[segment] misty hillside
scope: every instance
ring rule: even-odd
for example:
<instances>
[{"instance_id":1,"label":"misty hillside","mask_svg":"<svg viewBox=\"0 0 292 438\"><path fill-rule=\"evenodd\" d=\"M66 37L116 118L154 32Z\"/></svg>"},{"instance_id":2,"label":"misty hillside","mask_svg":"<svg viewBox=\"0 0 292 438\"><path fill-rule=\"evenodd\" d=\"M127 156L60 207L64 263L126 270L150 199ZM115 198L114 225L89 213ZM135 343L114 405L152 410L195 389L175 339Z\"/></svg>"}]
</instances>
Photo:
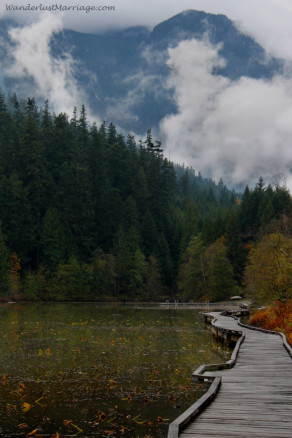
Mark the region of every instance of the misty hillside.
<instances>
[{"instance_id":1,"label":"misty hillside","mask_svg":"<svg viewBox=\"0 0 292 438\"><path fill-rule=\"evenodd\" d=\"M260 178L254 190L246 187L244 194L239 197L225 186L221 179L218 184L187 167L176 166L163 155L160 143L148 129L145 140L137 143L131 134L125 139L112 123L89 126L85 107L70 120L66 114L52 115L47 103L44 110L39 110L34 100L29 98L23 111L16 101L13 111L8 110L5 96L0 93L0 300L86 301L163 300L179 296L181 300L219 300L227 298L244 285L244 272L250 250L258 239L274 230L288 230L291 225L292 199L285 186L273 188Z\"/></svg>"},{"instance_id":2,"label":"misty hillside","mask_svg":"<svg viewBox=\"0 0 292 438\"><path fill-rule=\"evenodd\" d=\"M167 86L167 79L169 75L169 69L166 64L168 56L167 48L174 47L184 40L197 39L208 39L214 45L222 44L218 54L225 59L225 66L213 72L234 80L244 76L255 78L269 78L281 70L281 62L274 59L267 59L265 52L253 39L241 33L230 19L224 16L190 10L181 13L155 26L152 31L142 27L136 27L125 30L96 35L66 30L54 35L51 41L51 52L55 59L64 59L69 52L74 61L74 75L81 89L83 89L92 111L102 120L111 121L116 124L123 130L144 134L148 128L156 129L163 117L176 111L173 89ZM18 80L5 77L2 71L2 87L7 92L14 90ZM2 21L1 37L8 40L7 31L11 23ZM27 82L33 96L33 82L27 77ZM5 57L5 44L2 44L2 58Z\"/></svg>"}]
</instances>

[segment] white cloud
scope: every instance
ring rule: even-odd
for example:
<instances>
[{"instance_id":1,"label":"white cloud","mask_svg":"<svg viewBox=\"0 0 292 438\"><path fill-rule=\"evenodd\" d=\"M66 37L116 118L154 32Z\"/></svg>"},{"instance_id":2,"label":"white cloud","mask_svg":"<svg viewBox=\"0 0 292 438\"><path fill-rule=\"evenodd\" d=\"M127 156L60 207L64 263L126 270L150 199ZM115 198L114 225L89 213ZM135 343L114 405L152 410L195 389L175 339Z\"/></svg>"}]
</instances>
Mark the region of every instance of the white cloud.
<instances>
[{"instance_id":1,"label":"white cloud","mask_svg":"<svg viewBox=\"0 0 292 438\"><path fill-rule=\"evenodd\" d=\"M138 116L136 112L136 108L140 103L143 104L145 97L150 90L157 100L164 96L165 89L160 76L152 74L148 74L141 70L137 70L134 74L125 78L120 84L121 88L126 87L128 90L126 94L122 97L116 98L110 98L106 99L107 106L105 116L106 120L114 120L119 125L123 126L124 124L138 121ZM150 54L147 54L149 60ZM157 55L157 57L161 56L162 59L162 55Z\"/></svg>"},{"instance_id":2,"label":"white cloud","mask_svg":"<svg viewBox=\"0 0 292 438\"><path fill-rule=\"evenodd\" d=\"M43 14L41 18L38 22L22 27L14 27L9 30L9 36L11 41L10 52L11 61L5 72L6 76L13 78L29 79L33 81L34 85L30 91L34 97L48 98L51 106L56 113L63 112L71 114L74 106L85 104L85 99L78 87L77 82L73 76L74 66L73 60L69 54L61 59L51 56L49 41L53 34L59 33L62 29L62 17L59 15Z\"/></svg>"},{"instance_id":3,"label":"white cloud","mask_svg":"<svg viewBox=\"0 0 292 438\"><path fill-rule=\"evenodd\" d=\"M292 115L292 87L291 80L279 77L269 81L244 78L234 83L225 78L212 75L213 68L222 64L217 48L212 47L205 42L185 41L176 48L169 50L169 66L173 69L168 85L174 89L179 114L167 116L161 124L161 132L165 138L172 160L190 164L198 170L232 184L240 184L257 180L260 175L269 180L279 173L286 173L288 183L292 185L291 169ZM179 3L175 1L158 0L134 4L132 0L116 0L117 11L111 14L65 14L63 19L60 15L41 14L40 21L10 31L10 38L14 45L11 49L12 62L6 72L12 77L31 78L34 82L39 96L47 97L56 112L64 111L70 114L74 105L86 102L74 78L74 62L70 56L60 59L52 59L49 44L50 37L61 30L65 21L67 27L73 27L85 31L101 31L108 27L123 27L140 24L153 25L185 9L200 9L215 13L224 13L236 20L272 53L291 60L292 30L292 9L290 0L246 0L242 2L231 0L183 0ZM130 118L136 119L132 109L142 95L141 91L148 86L148 79L155 83L151 77L139 78L139 87L132 88L122 103L129 110ZM115 116L120 107L110 108L108 112ZM146 60L151 58L151 53L145 49L143 55Z\"/></svg>"},{"instance_id":4,"label":"white cloud","mask_svg":"<svg viewBox=\"0 0 292 438\"><path fill-rule=\"evenodd\" d=\"M181 42L176 48L169 50L169 65L172 69L170 85L175 87L175 95L178 108L178 114L166 117L161 123L161 133L172 160L186 163L204 174L218 179L222 177L225 182L232 185L237 185L256 182L261 175L270 183L277 175L283 173L289 176L292 165L291 149L292 145L292 80L278 77L268 81L244 78L234 82L220 76L212 76L212 70L222 62L218 56L217 49L204 42L193 40Z\"/></svg>"}]
</instances>

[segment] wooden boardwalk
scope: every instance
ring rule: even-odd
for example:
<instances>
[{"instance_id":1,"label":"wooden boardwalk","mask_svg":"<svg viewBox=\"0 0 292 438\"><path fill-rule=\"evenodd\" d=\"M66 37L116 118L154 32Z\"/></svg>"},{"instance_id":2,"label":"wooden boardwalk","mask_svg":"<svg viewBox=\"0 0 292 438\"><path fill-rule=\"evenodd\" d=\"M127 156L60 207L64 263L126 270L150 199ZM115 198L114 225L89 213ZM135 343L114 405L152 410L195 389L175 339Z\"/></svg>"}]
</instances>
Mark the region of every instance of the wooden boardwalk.
<instances>
[{"instance_id":1,"label":"wooden boardwalk","mask_svg":"<svg viewBox=\"0 0 292 438\"><path fill-rule=\"evenodd\" d=\"M240 330L246 337L240 347L235 366L231 369L205 372L203 376L222 376L222 383L218 393L214 400L200 415L195 417L179 434L180 438L202 437L207 438L221 437L268 438L292 437L292 360L288 352L284 347L282 338L277 335L253 330L239 326L237 320L215 312L210 314L218 319L214 325L232 330Z\"/></svg>"}]
</instances>

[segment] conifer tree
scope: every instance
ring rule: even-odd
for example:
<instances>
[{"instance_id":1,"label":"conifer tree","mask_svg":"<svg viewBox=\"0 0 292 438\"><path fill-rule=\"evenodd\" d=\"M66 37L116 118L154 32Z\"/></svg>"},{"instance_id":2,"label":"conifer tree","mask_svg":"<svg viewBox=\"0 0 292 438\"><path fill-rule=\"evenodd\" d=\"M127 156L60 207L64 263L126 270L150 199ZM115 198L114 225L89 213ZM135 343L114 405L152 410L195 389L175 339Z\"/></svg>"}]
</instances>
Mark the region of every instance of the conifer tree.
<instances>
[{"instance_id":1,"label":"conifer tree","mask_svg":"<svg viewBox=\"0 0 292 438\"><path fill-rule=\"evenodd\" d=\"M0 297L7 296L10 290L10 267L9 262L8 249L5 243L2 231L1 221L0 223Z\"/></svg>"},{"instance_id":2,"label":"conifer tree","mask_svg":"<svg viewBox=\"0 0 292 438\"><path fill-rule=\"evenodd\" d=\"M227 250L221 238L209 246L204 255L204 257L206 264L206 272L208 287L208 294L213 301L219 301L227 299L234 294L236 284L234 280L234 275L232 266L227 256Z\"/></svg>"}]
</instances>

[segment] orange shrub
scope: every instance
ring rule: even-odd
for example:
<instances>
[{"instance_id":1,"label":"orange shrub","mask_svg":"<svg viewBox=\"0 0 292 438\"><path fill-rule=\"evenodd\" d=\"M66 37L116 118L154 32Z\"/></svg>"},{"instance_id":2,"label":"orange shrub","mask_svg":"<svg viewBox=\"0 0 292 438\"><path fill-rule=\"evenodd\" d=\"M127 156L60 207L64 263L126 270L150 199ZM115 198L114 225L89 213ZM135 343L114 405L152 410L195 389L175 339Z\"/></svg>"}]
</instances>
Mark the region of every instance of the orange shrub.
<instances>
[{"instance_id":1,"label":"orange shrub","mask_svg":"<svg viewBox=\"0 0 292 438\"><path fill-rule=\"evenodd\" d=\"M260 327L264 327L265 324L266 326L268 315L268 310L266 309L259 309L251 316L248 322L249 324L254 325Z\"/></svg>"},{"instance_id":2,"label":"orange shrub","mask_svg":"<svg viewBox=\"0 0 292 438\"><path fill-rule=\"evenodd\" d=\"M253 314L249 320L250 324L261 327L265 329L270 330L281 331L286 335L288 343L292 346L292 299L284 303L276 300L274 304L269 307L264 309L260 309Z\"/></svg>"}]
</instances>

